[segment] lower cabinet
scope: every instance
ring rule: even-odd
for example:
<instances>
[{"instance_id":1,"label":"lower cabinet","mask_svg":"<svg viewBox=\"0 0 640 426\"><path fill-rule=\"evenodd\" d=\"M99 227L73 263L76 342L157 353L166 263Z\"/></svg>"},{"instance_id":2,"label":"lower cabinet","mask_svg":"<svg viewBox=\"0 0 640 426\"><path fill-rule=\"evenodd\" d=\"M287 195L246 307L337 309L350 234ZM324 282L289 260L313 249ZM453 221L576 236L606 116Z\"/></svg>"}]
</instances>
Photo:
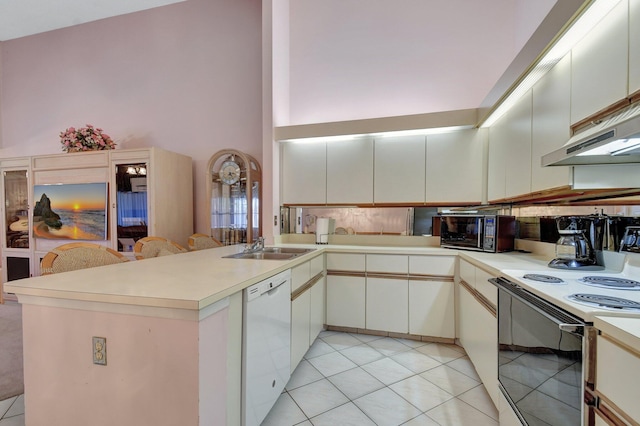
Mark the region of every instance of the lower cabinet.
<instances>
[{"instance_id":1,"label":"lower cabinet","mask_svg":"<svg viewBox=\"0 0 640 426\"><path fill-rule=\"evenodd\" d=\"M310 291L307 290L292 301L291 310L291 373L301 360L309 348L310 334Z\"/></svg>"},{"instance_id":2,"label":"lower cabinet","mask_svg":"<svg viewBox=\"0 0 640 426\"><path fill-rule=\"evenodd\" d=\"M452 342L455 337L455 321L454 286L455 256L427 256L392 254L366 254L328 253L327 258L327 325L393 333L450 339Z\"/></svg>"},{"instance_id":3,"label":"lower cabinet","mask_svg":"<svg viewBox=\"0 0 640 426\"><path fill-rule=\"evenodd\" d=\"M453 281L425 280L410 280L408 284L409 324L409 334L455 339L455 323L454 292Z\"/></svg>"},{"instance_id":4,"label":"lower cabinet","mask_svg":"<svg viewBox=\"0 0 640 426\"><path fill-rule=\"evenodd\" d=\"M366 280L364 276L361 277L355 276L327 275L327 325L365 329L365 308Z\"/></svg>"},{"instance_id":5,"label":"lower cabinet","mask_svg":"<svg viewBox=\"0 0 640 426\"><path fill-rule=\"evenodd\" d=\"M461 283L458 289L458 319L459 323L458 336L461 343L467 353L493 402L498 407L498 372L497 321L495 310L491 311L487 306L478 299L479 294Z\"/></svg>"},{"instance_id":6,"label":"lower cabinet","mask_svg":"<svg viewBox=\"0 0 640 426\"><path fill-rule=\"evenodd\" d=\"M640 351L603 333L597 337L595 392L598 397L598 406L595 410L596 414L596 424L610 424L617 425L636 424L640 419L640 406L638 402L638 393L637 386L640 375Z\"/></svg>"},{"instance_id":7,"label":"lower cabinet","mask_svg":"<svg viewBox=\"0 0 640 426\"><path fill-rule=\"evenodd\" d=\"M408 333L409 327L407 314L408 310L409 293L408 280L404 279L372 278L367 277L366 282L366 329L372 330L403 333Z\"/></svg>"},{"instance_id":8,"label":"lower cabinet","mask_svg":"<svg viewBox=\"0 0 640 426\"><path fill-rule=\"evenodd\" d=\"M324 256L318 256L310 261L292 268L291 322L291 372L293 372L318 335L324 329L325 319L325 291Z\"/></svg>"}]
</instances>

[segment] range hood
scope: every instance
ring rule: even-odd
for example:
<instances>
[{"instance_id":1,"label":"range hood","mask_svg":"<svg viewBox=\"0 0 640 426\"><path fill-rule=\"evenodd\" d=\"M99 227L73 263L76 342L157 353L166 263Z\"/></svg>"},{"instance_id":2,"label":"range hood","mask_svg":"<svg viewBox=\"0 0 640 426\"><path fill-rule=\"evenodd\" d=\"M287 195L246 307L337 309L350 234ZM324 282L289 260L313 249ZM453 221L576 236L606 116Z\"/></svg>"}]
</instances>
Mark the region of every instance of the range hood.
<instances>
[{"instance_id":1,"label":"range hood","mask_svg":"<svg viewBox=\"0 0 640 426\"><path fill-rule=\"evenodd\" d=\"M584 165L630 163L640 163L640 101L627 107L619 112L588 129L575 135L561 148L543 156L541 162L543 166Z\"/></svg>"}]
</instances>

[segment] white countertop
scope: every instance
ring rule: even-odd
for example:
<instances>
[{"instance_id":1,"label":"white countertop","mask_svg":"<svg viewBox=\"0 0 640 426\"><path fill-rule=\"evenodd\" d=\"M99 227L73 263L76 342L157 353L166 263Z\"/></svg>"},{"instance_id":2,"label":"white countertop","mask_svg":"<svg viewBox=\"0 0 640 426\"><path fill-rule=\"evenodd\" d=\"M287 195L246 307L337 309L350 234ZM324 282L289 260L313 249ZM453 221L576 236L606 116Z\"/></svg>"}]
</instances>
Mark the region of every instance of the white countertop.
<instances>
[{"instance_id":1,"label":"white countertop","mask_svg":"<svg viewBox=\"0 0 640 426\"><path fill-rule=\"evenodd\" d=\"M632 348L640 349L640 319L636 318L596 316L594 320L594 326L599 330L606 334L607 334Z\"/></svg>"}]
</instances>

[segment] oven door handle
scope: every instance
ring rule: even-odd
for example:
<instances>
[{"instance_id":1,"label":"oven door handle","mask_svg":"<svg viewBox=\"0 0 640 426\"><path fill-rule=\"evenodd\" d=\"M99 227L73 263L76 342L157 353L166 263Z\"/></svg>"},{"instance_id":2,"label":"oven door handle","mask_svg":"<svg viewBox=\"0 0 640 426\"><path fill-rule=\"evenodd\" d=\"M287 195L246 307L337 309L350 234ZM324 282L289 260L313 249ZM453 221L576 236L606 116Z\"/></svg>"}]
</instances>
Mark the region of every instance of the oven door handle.
<instances>
[{"instance_id":1,"label":"oven door handle","mask_svg":"<svg viewBox=\"0 0 640 426\"><path fill-rule=\"evenodd\" d=\"M558 326L561 331L564 331L572 334L578 336L583 337L584 335L585 325L583 324L577 324L562 323L558 324Z\"/></svg>"}]
</instances>

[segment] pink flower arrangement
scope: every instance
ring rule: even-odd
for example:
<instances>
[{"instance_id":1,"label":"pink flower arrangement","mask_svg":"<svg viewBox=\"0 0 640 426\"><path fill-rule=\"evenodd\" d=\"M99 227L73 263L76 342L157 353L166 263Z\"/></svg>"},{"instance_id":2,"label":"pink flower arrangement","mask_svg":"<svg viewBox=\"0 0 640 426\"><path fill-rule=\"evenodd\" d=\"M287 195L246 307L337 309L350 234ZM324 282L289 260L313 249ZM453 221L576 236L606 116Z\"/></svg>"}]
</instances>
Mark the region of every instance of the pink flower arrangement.
<instances>
[{"instance_id":1,"label":"pink flower arrangement","mask_svg":"<svg viewBox=\"0 0 640 426\"><path fill-rule=\"evenodd\" d=\"M86 127L76 129L71 127L60 133L61 142L63 151L68 152L76 152L114 149L116 145L109 135L103 133L102 129L94 127L93 125L87 124Z\"/></svg>"}]
</instances>

